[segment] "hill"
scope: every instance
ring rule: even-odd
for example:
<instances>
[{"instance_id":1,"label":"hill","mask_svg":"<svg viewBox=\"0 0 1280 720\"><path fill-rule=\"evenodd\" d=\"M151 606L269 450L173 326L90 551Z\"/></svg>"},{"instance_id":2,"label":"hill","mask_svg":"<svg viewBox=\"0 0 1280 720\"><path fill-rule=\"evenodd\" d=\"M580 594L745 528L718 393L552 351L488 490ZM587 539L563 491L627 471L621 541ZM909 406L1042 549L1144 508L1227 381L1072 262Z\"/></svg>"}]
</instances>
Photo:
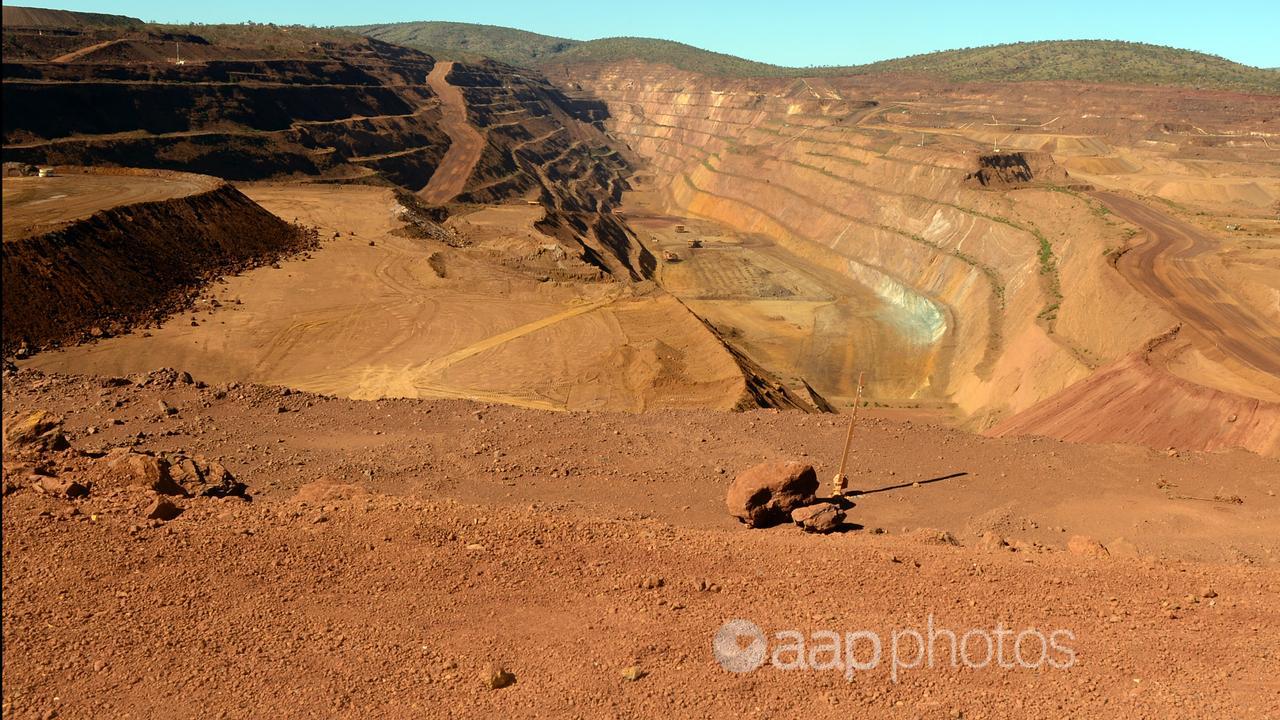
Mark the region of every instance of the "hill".
<instances>
[{"instance_id":1,"label":"hill","mask_svg":"<svg viewBox=\"0 0 1280 720\"><path fill-rule=\"evenodd\" d=\"M346 29L381 40L418 49L428 48L452 59L474 61L483 58L490 58L511 64L528 67L545 62L584 42L505 27L464 23L429 21L353 26Z\"/></svg>"},{"instance_id":2,"label":"hill","mask_svg":"<svg viewBox=\"0 0 1280 720\"><path fill-rule=\"evenodd\" d=\"M1151 84L1280 94L1280 80L1275 73L1203 53L1155 45L1117 41L1089 40L1025 42L945 51L853 66L827 67L783 67L710 51L672 41L648 38L620 37L581 41L495 26L437 22L412 22L349 28L370 37L427 51L442 56L469 59L482 56L521 66L611 62L630 59L669 64L680 69L714 75L779 77L897 73L926 74L954 81L1021 81L1054 80L1130 84Z\"/></svg>"},{"instance_id":3,"label":"hill","mask_svg":"<svg viewBox=\"0 0 1280 720\"><path fill-rule=\"evenodd\" d=\"M347 29L384 41L423 50L444 57L473 60L485 57L524 67L565 63L609 62L631 59L670 64L680 68L709 74L774 76L799 71L706 50L674 41L634 37L618 37L584 41L540 34L507 27L462 23L428 21L356 26Z\"/></svg>"},{"instance_id":4,"label":"hill","mask_svg":"<svg viewBox=\"0 0 1280 720\"><path fill-rule=\"evenodd\" d=\"M1017 81L1058 80L1109 83L1171 85L1204 88L1280 92L1280 84L1274 74L1209 54L1150 44L1101 40L1073 40L1018 43L945 51L873 63L857 68L862 72L904 72L934 74L956 81L991 81L1004 79Z\"/></svg>"},{"instance_id":5,"label":"hill","mask_svg":"<svg viewBox=\"0 0 1280 720\"><path fill-rule=\"evenodd\" d=\"M130 28L142 25L142 21L136 18L119 15L38 8L5 5L2 10L0 21L6 27L74 29L92 27Z\"/></svg>"}]
</instances>

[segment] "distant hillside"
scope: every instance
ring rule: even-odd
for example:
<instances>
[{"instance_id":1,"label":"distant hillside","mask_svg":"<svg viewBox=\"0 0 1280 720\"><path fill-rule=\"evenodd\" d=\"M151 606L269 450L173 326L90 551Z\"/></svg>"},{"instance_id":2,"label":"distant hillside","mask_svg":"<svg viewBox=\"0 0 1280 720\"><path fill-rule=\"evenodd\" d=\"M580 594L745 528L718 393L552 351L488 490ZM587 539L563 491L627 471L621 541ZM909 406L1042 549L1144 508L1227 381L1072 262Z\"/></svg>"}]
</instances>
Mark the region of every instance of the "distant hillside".
<instances>
[{"instance_id":1,"label":"distant hillside","mask_svg":"<svg viewBox=\"0 0 1280 720\"><path fill-rule=\"evenodd\" d=\"M683 69L714 75L747 76L768 76L814 74L812 69L788 68L754 61L731 55L709 51L685 44L667 40L632 37L614 37L582 42L557 55L553 61L559 63L599 63L626 60L639 60L657 63L665 63Z\"/></svg>"},{"instance_id":2,"label":"distant hillside","mask_svg":"<svg viewBox=\"0 0 1280 720\"><path fill-rule=\"evenodd\" d=\"M1280 77L1273 71L1250 67L1208 54L1148 44L1096 40L1028 42L939 52L857 66L796 68L766 64L666 40L622 37L580 41L495 26L437 22L415 22L354 27L350 29L385 41L417 48L439 56L472 59L482 55L512 64L527 66L617 61L631 59L670 64L681 69L709 74L740 76L816 76L898 72L926 74L956 81L995 81L1066 80L1109 83L1155 84L1280 94Z\"/></svg>"},{"instance_id":3,"label":"distant hillside","mask_svg":"<svg viewBox=\"0 0 1280 720\"><path fill-rule=\"evenodd\" d=\"M583 42L504 27L475 24L431 21L355 26L346 29L378 39L455 59L472 61L485 57L520 66L536 66Z\"/></svg>"},{"instance_id":4,"label":"distant hillside","mask_svg":"<svg viewBox=\"0 0 1280 720\"><path fill-rule=\"evenodd\" d=\"M143 21L128 16L4 5L0 10L0 23L6 27L38 28L45 29L76 29L88 27L104 27L121 28L141 26Z\"/></svg>"},{"instance_id":5,"label":"distant hillside","mask_svg":"<svg viewBox=\"0 0 1280 720\"><path fill-rule=\"evenodd\" d=\"M906 72L934 74L958 81L1031 80L1075 80L1088 82L1167 85L1252 91L1280 92L1280 81L1272 73L1208 54L1156 45L1117 41L1079 40L1030 42L938 52L879 62L859 67L859 72Z\"/></svg>"},{"instance_id":6,"label":"distant hillside","mask_svg":"<svg viewBox=\"0 0 1280 720\"><path fill-rule=\"evenodd\" d=\"M381 25L355 26L347 29L378 39L418 49L443 57L471 60L487 57L511 64L526 67L552 64L582 62L608 62L631 59L670 64L680 68L712 74L735 75L780 75L793 70L706 50L672 41L647 38L622 37L583 41L545 35L506 27L448 22L409 22Z\"/></svg>"}]
</instances>

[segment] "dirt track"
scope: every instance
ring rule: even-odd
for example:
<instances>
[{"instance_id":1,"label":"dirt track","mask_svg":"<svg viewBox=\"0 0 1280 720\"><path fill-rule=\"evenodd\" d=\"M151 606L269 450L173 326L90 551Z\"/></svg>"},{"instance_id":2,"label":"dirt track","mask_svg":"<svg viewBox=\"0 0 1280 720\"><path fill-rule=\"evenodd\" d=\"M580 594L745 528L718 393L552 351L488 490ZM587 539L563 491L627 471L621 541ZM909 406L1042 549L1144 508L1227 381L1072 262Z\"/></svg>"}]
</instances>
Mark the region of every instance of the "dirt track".
<instances>
[{"instance_id":1,"label":"dirt track","mask_svg":"<svg viewBox=\"0 0 1280 720\"><path fill-rule=\"evenodd\" d=\"M1219 348L1244 364L1275 377L1280 377L1280 330L1250 311L1249 304L1233 297L1233 292L1222 280L1209 274L1197 258L1218 250L1221 244L1192 226L1156 210L1144 203L1109 192L1095 192L1091 194L1122 217L1140 226L1149 233L1149 239L1137 245L1123 256L1118 266L1135 286L1164 304L1175 316L1191 325L1213 341Z\"/></svg>"},{"instance_id":2,"label":"dirt track","mask_svg":"<svg viewBox=\"0 0 1280 720\"><path fill-rule=\"evenodd\" d=\"M450 61L436 62L427 78L427 82L443 103L443 115L440 126L449 137L451 142L448 151L420 194L424 201L431 204L443 204L451 200L461 192L480 158L485 139L468 120L465 100L460 90L448 82L447 76L454 66Z\"/></svg>"}]
</instances>

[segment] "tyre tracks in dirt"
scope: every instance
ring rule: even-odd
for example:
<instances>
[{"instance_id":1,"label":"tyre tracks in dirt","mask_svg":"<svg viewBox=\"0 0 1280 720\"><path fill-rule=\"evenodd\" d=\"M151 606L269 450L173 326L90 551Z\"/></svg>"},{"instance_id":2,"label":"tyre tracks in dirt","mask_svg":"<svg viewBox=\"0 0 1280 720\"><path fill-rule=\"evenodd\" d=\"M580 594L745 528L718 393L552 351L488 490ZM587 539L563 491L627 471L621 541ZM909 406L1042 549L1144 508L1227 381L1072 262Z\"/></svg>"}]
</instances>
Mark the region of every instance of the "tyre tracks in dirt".
<instances>
[{"instance_id":1,"label":"tyre tracks in dirt","mask_svg":"<svg viewBox=\"0 0 1280 720\"><path fill-rule=\"evenodd\" d=\"M466 102L459 88L449 83L447 77L453 68L454 62L437 62L427 77L427 83L441 100L443 115L440 126L450 138L451 145L420 195L425 202L438 205L446 203L461 193L480 158L485 142L485 137L468 122Z\"/></svg>"},{"instance_id":2,"label":"tyre tracks in dirt","mask_svg":"<svg viewBox=\"0 0 1280 720\"><path fill-rule=\"evenodd\" d=\"M1119 216L1143 229L1149 239L1136 245L1117 262L1118 269L1138 289L1162 304L1175 316L1209 338L1220 351L1258 371L1280 379L1280 330L1233 295L1231 289L1210 273L1203 261L1219 247L1219 243L1195 227L1138 201L1110 192L1096 191L1090 194Z\"/></svg>"}]
</instances>

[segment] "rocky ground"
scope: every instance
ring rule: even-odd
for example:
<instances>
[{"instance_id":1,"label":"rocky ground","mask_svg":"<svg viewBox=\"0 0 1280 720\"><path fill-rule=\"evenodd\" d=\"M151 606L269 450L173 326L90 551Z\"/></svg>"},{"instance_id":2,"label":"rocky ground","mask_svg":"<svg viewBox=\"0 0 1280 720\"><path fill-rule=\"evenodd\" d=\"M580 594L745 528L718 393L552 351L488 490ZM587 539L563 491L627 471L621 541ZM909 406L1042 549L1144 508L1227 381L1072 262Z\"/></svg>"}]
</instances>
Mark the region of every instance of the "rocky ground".
<instances>
[{"instance_id":1,"label":"rocky ground","mask_svg":"<svg viewBox=\"0 0 1280 720\"><path fill-rule=\"evenodd\" d=\"M853 487L877 491L853 497L841 532L816 536L787 525L750 531L726 513L724 492L734 475L765 459L813 463L824 486L844 435L840 418L778 412L552 413L458 401L347 401L259 386L207 385L173 370L113 379L12 372L5 378L4 717L330 717L334 716L701 717L1108 717L1273 716L1280 711L1277 680L1276 462L1243 453L1199 455L1021 439L984 439L945 429L870 418L856 435ZM1071 667L1015 667L1006 639L986 667L951 666L946 638L935 640L936 660L913 667L912 628L926 634L930 616L936 629L1054 633L1068 651L1044 656ZM774 663L741 675L725 671L711 648L717 629L734 618L752 620L767 632ZM875 632L884 646L880 664L847 673L829 663L813 632ZM808 640L817 669L781 670L776 632L793 628ZM23 424L38 409L45 422Z\"/></svg>"}]
</instances>

